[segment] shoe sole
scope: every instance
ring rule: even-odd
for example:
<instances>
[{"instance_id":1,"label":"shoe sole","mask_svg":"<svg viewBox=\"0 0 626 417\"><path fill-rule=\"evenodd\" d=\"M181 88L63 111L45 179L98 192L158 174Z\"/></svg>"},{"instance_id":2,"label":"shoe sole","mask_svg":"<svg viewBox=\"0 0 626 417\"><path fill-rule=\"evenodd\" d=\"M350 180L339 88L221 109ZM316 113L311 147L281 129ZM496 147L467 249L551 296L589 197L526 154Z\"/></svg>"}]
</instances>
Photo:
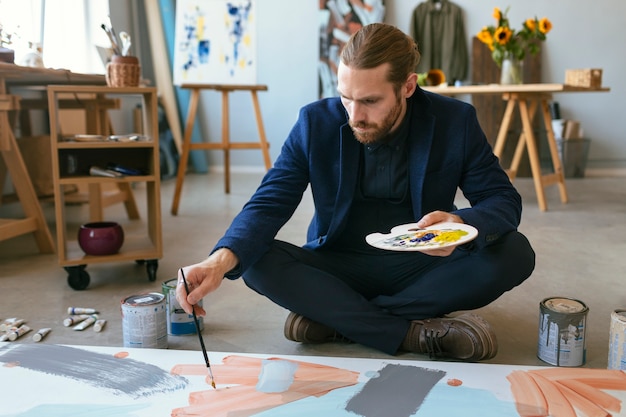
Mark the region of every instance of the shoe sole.
<instances>
[{"instance_id":1,"label":"shoe sole","mask_svg":"<svg viewBox=\"0 0 626 417\"><path fill-rule=\"evenodd\" d=\"M498 348L496 336L488 322L478 315L468 313L450 319L463 323L475 331L475 333L480 339L483 351L481 356L473 358L468 358L471 360L475 360L477 361L490 359L496 356Z\"/></svg>"},{"instance_id":2,"label":"shoe sole","mask_svg":"<svg viewBox=\"0 0 626 417\"><path fill-rule=\"evenodd\" d=\"M292 312L291 311L285 321L284 330L284 335L286 339L296 342L304 342L304 340L300 340L297 336L295 329L297 329L300 324L305 318L304 316Z\"/></svg>"}]
</instances>

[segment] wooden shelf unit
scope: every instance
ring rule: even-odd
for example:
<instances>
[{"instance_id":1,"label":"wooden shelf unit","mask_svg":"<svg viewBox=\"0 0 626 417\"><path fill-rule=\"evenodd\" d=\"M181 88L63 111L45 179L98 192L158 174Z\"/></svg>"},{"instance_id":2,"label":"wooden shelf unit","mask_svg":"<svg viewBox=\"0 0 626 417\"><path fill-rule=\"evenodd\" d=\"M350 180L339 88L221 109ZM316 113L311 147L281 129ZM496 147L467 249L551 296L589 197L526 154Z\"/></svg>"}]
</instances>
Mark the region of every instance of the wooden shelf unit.
<instances>
[{"instance_id":1,"label":"wooden shelf unit","mask_svg":"<svg viewBox=\"0 0 626 417\"><path fill-rule=\"evenodd\" d=\"M68 283L73 289L85 289L90 279L84 269L87 264L130 260L142 262L147 261L148 278L153 282L156 278L157 259L162 258L162 239L160 193L160 171L158 117L158 96L155 88L135 87L114 88L103 86L76 86L54 85L48 87L48 101L50 116L50 129L52 156L53 180L55 195L55 213L59 264L69 272ZM131 187L132 183L144 183L146 187L146 203L147 219L143 221L136 216L129 216L128 226L123 224L125 235L124 243L118 254L103 256L85 255L78 245L77 237L68 235L68 223L63 185L86 185L89 190L90 199L99 201L90 201L90 206L100 210L107 205L105 194L101 192L101 187L113 184L130 195L114 197L134 204ZM132 98L141 101L142 134L150 140L126 141L103 140L99 141L69 141L64 138L59 125L59 97L69 93L82 94L93 94L102 99L112 97L122 100ZM113 178L89 175L91 166L106 168L108 163L115 163L119 165L141 170L146 175L132 175ZM100 134L107 137L111 134L110 123L101 120L99 124L101 131L88 134ZM93 211L85 223L101 216L101 213L94 216ZM135 132L114 132L118 135L131 134Z\"/></svg>"}]
</instances>

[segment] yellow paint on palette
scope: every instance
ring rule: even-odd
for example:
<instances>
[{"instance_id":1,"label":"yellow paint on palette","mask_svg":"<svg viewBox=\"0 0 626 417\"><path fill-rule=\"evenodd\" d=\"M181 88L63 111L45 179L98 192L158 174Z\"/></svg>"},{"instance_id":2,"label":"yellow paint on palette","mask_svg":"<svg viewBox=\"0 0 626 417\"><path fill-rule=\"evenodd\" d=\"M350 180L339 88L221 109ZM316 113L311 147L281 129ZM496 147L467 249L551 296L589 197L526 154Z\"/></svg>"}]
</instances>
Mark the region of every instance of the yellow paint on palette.
<instances>
[{"instance_id":1,"label":"yellow paint on palette","mask_svg":"<svg viewBox=\"0 0 626 417\"><path fill-rule=\"evenodd\" d=\"M458 241L461 237L466 236L468 232L461 230L445 230L440 232L433 239L433 241L444 244L445 243L450 243Z\"/></svg>"}]
</instances>

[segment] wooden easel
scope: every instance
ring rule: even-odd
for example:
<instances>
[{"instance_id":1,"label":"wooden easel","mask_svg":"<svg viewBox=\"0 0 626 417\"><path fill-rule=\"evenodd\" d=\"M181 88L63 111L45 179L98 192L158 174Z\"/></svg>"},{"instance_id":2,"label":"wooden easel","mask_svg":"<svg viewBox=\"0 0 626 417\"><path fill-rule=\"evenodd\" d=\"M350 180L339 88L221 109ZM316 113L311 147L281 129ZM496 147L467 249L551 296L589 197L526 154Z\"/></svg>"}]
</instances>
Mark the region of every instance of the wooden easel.
<instances>
[{"instance_id":1,"label":"wooden easel","mask_svg":"<svg viewBox=\"0 0 626 417\"><path fill-rule=\"evenodd\" d=\"M219 150L224 151L224 185L225 193L230 193L230 149L261 149L267 171L271 168L271 162L269 154L269 146L266 137L257 94L258 91L267 91L267 85L232 85L210 84L184 84L180 87L191 90L189 109L186 121L181 157L179 163L175 190L170 214L177 215L181 192L190 151L198 149ZM222 99L222 139L220 143L192 143L191 138L197 113L200 92L207 89L221 91ZM229 106L229 94L235 91L250 91L259 135L260 142L230 142Z\"/></svg>"},{"instance_id":2,"label":"wooden easel","mask_svg":"<svg viewBox=\"0 0 626 417\"><path fill-rule=\"evenodd\" d=\"M9 122L9 111L19 110L19 97L6 94L4 82L0 82L0 153L12 180L16 193L26 216L21 219L0 219L0 240L5 240L29 233L33 233L40 253L55 253L54 244L35 191Z\"/></svg>"}]
</instances>

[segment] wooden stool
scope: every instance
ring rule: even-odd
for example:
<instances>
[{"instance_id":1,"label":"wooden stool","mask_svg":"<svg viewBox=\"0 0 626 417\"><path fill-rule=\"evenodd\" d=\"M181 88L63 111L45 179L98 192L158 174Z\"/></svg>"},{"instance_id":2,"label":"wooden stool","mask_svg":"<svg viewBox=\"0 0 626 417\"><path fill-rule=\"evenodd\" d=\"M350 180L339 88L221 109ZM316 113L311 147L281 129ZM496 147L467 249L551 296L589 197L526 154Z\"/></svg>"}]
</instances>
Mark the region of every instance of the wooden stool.
<instances>
[{"instance_id":1,"label":"wooden stool","mask_svg":"<svg viewBox=\"0 0 626 417\"><path fill-rule=\"evenodd\" d=\"M266 138L257 95L257 91L267 91L267 86L262 85L182 84L182 88L191 89L191 94L182 147L182 153L179 163L175 190L170 214L177 215L184 177L188 162L189 152L197 149L220 150L224 151L224 185L225 193L230 193L230 149L261 149L263 156L266 170L271 169L271 162L269 154L269 145ZM220 91L222 95L222 138L221 143L191 143L191 137L196 117L200 93L203 89L208 89ZM229 124L229 93L234 91L249 91L251 94L260 142L231 142Z\"/></svg>"},{"instance_id":2,"label":"wooden stool","mask_svg":"<svg viewBox=\"0 0 626 417\"><path fill-rule=\"evenodd\" d=\"M36 194L10 125L8 111L19 110L19 100L18 96L3 94L5 92L0 90L0 153L13 182L15 190L25 214L25 218L19 219L0 219L0 240L4 240L33 232L40 253L54 253L55 249L53 241Z\"/></svg>"}]
</instances>

